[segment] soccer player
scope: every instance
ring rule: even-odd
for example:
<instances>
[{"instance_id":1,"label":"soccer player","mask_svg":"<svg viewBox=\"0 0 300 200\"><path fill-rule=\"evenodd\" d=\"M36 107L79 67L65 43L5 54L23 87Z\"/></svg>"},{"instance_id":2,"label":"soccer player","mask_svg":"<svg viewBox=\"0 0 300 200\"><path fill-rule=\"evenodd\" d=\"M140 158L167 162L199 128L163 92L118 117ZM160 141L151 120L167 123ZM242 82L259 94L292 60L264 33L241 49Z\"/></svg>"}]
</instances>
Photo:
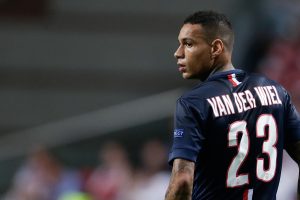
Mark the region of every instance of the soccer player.
<instances>
[{"instance_id":1,"label":"soccer player","mask_svg":"<svg viewBox=\"0 0 300 200\"><path fill-rule=\"evenodd\" d=\"M281 172L283 148L284 148L299 165L300 161L300 117L292 103L289 95L285 89L277 83L257 74L250 74L234 68L231 61L234 39L234 34L230 22L224 15L211 11L199 11L186 18L178 36L179 46L175 53L179 70L185 80L195 78L202 81L198 85L178 99L175 113L173 145L169 157L169 163L173 166L170 182L164 200L226 200L230 199L237 200L253 199L258 200L275 200ZM300 186L297 193L300 194Z\"/></svg>"}]
</instances>

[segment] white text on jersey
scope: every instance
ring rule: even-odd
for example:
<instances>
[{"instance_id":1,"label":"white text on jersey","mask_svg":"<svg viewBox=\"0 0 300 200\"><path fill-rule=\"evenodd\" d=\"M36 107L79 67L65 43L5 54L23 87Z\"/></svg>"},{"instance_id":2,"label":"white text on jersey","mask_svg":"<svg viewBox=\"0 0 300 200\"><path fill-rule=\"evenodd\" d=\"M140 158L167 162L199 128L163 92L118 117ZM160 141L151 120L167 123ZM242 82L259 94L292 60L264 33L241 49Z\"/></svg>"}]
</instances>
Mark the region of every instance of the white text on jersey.
<instances>
[{"instance_id":1,"label":"white text on jersey","mask_svg":"<svg viewBox=\"0 0 300 200\"><path fill-rule=\"evenodd\" d=\"M208 103L210 104L213 111L215 117L220 117L226 115L235 114L235 112L241 113L251 109L256 108L257 104L254 96L250 90L245 90L245 91L232 94L233 98L233 101L228 94L225 95L212 97L207 99ZM275 86L264 86L260 87L255 87L254 89L257 95L260 102L261 106L267 106L277 104L282 104ZM235 104L236 110L235 109L233 105Z\"/></svg>"},{"instance_id":2,"label":"white text on jersey","mask_svg":"<svg viewBox=\"0 0 300 200\"><path fill-rule=\"evenodd\" d=\"M276 86L265 86L263 87L255 87L254 89L256 92L260 100L261 104L261 105L266 106L276 104L282 104L282 102L279 97L278 93L275 87Z\"/></svg>"}]
</instances>

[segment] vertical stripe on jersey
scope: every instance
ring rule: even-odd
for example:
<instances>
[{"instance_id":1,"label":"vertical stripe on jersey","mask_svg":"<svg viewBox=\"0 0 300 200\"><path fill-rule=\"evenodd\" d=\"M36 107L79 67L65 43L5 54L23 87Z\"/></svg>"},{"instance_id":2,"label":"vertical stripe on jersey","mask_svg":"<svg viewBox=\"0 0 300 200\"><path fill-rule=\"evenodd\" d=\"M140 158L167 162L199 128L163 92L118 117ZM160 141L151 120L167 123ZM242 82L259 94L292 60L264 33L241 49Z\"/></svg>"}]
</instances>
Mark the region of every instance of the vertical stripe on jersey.
<instances>
[{"instance_id":1,"label":"vertical stripe on jersey","mask_svg":"<svg viewBox=\"0 0 300 200\"><path fill-rule=\"evenodd\" d=\"M239 82L236 78L236 74L232 73L234 74L230 74L228 75L228 79L234 87L235 87L241 83L242 82Z\"/></svg>"},{"instance_id":2,"label":"vertical stripe on jersey","mask_svg":"<svg viewBox=\"0 0 300 200\"><path fill-rule=\"evenodd\" d=\"M253 189L246 189L243 194L243 200L252 200L253 193Z\"/></svg>"}]
</instances>

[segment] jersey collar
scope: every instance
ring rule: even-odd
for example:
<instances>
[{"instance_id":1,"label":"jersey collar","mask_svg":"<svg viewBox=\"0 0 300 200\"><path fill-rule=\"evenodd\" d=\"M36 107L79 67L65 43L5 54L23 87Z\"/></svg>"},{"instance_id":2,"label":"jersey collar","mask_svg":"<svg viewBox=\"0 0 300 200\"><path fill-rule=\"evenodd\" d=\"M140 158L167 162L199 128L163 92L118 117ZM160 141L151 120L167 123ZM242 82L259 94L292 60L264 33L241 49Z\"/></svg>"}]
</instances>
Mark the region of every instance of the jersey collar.
<instances>
[{"instance_id":1,"label":"jersey collar","mask_svg":"<svg viewBox=\"0 0 300 200\"><path fill-rule=\"evenodd\" d=\"M231 70L225 71L217 72L208 77L206 81L204 82L214 80L222 78L228 78L228 74L229 75L235 74L236 77L246 74L245 73L243 70L237 69L233 69L235 70Z\"/></svg>"}]
</instances>

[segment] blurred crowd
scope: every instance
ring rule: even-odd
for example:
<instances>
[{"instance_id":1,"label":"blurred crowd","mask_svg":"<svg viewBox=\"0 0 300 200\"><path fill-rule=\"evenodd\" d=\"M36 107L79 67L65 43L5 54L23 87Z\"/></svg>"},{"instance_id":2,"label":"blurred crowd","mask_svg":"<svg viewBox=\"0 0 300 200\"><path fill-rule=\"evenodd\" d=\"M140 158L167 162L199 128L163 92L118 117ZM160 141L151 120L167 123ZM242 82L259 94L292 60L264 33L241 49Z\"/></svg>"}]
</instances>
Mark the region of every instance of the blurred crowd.
<instances>
[{"instance_id":1,"label":"blurred crowd","mask_svg":"<svg viewBox=\"0 0 300 200\"><path fill-rule=\"evenodd\" d=\"M142 199L147 200L159 200L163 199L169 180L169 174L168 167L166 162L168 149L161 141L152 139L146 142L143 146L139 153L140 164L134 168L129 158L126 149L120 143L113 141L107 142L101 146L99 153L99 165L88 171L85 169L67 169L51 152L44 148L38 148L31 153L15 175L10 189L3 199L8 200L138 200Z\"/></svg>"}]
</instances>

